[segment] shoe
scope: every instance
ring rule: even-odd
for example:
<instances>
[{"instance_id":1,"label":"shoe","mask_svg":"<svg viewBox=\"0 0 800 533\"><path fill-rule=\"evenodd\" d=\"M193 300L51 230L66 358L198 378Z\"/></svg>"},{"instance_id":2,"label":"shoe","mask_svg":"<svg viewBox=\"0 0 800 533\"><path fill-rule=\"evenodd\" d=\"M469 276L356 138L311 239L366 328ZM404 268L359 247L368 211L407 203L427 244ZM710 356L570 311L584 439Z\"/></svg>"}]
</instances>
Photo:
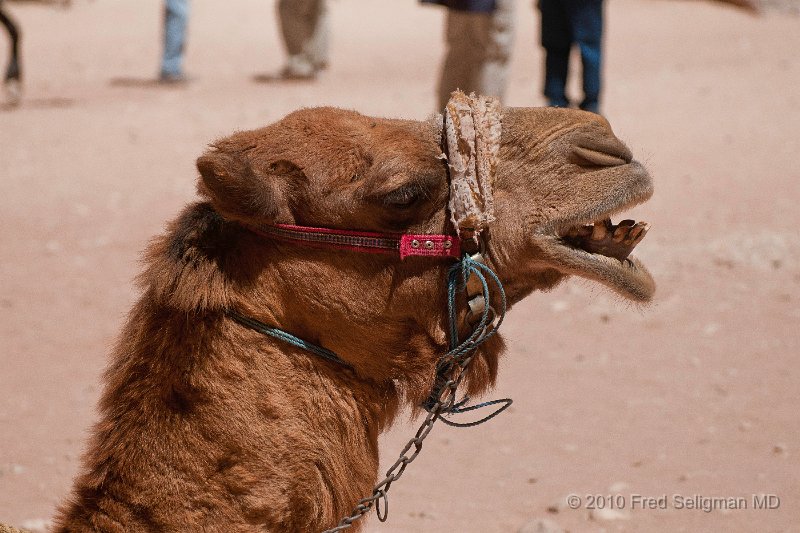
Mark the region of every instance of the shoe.
<instances>
[{"instance_id":1,"label":"shoe","mask_svg":"<svg viewBox=\"0 0 800 533\"><path fill-rule=\"evenodd\" d=\"M569 108L571 104L567 101L549 100L548 101L546 105L548 107Z\"/></svg>"},{"instance_id":2,"label":"shoe","mask_svg":"<svg viewBox=\"0 0 800 533\"><path fill-rule=\"evenodd\" d=\"M580 104L579 108L582 110L591 112L596 114L600 114L599 107L599 103L596 101L589 102L585 101Z\"/></svg>"},{"instance_id":3,"label":"shoe","mask_svg":"<svg viewBox=\"0 0 800 533\"><path fill-rule=\"evenodd\" d=\"M188 83L191 79L182 73L168 73L162 72L159 77L157 81L161 84L170 85L182 85Z\"/></svg>"},{"instance_id":4,"label":"shoe","mask_svg":"<svg viewBox=\"0 0 800 533\"><path fill-rule=\"evenodd\" d=\"M320 68L318 66L302 57L297 55L289 57L286 64L280 72L280 78L288 80L311 80L315 79Z\"/></svg>"},{"instance_id":5,"label":"shoe","mask_svg":"<svg viewBox=\"0 0 800 533\"><path fill-rule=\"evenodd\" d=\"M8 106L15 107L21 102L22 90L20 79L7 79L4 85L4 88L6 96L6 102Z\"/></svg>"},{"instance_id":6,"label":"shoe","mask_svg":"<svg viewBox=\"0 0 800 533\"><path fill-rule=\"evenodd\" d=\"M296 55L289 57L284 67L276 73L257 74L253 76L253 80L259 83L276 83L297 81L296 82L312 81L316 80L318 73L328 67L327 62L319 62L313 63L301 56Z\"/></svg>"}]
</instances>

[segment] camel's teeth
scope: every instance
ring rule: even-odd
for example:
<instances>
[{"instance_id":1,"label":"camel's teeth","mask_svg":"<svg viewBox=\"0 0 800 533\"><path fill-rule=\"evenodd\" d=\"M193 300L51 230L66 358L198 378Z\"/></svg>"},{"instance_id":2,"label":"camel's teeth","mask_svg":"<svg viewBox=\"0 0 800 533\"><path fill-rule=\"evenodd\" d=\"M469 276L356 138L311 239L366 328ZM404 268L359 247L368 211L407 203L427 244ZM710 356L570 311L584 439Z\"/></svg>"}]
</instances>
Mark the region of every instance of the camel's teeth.
<instances>
[{"instance_id":1,"label":"camel's teeth","mask_svg":"<svg viewBox=\"0 0 800 533\"><path fill-rule=\"evenodd\" d=\"M599 222L594 224L591 238L594 240L603 240L607 236L608 230L603 222Z\"/></svg>"},{"instance_id":2,"label":"camel's teeth","mask_svg":"<svg viewBox=\"0 0 800 533\"><path fill-rule=\"evenodd\" d=\"M636 227L633 228L630 233L628 237L632 239L632 243L635 247L643 239L650 228L649 224L645 222L639 222Z\"/></svg>"},{"instance_id":3,"label":"camel's teeth","mask_svg":"<svg viewBox=\"0 0 800 533\"><path fill-rule=\"evenodd\" d=\"M623 243L629 246L632 246L636 239L636 238L640 232L640 229L634 226L623 241Z\"/></svg>"},{"instance_id":4,"label":"camel's teeth","mask_svg":"<svg viewBox=\"0 0 800 533\"><path fill-rule=\"evenodd\" d=\"M608 228L611 222L609 217L606 217L602 219L598 219L592 223L595 226L599 225L603 225Z\"/></svg>"},{"instance_id":5,"label":"camel's teeth","mask_svg":"<svg viewBox=\"0 0 800 533\"><path fill-rule=\"evenodd\" d=\"M627 235L624 240L625 245L634 246L643 239L644 235L649 227L648 223L636 223L636 226L631 227Z\"/></svg>"}]
</instances>

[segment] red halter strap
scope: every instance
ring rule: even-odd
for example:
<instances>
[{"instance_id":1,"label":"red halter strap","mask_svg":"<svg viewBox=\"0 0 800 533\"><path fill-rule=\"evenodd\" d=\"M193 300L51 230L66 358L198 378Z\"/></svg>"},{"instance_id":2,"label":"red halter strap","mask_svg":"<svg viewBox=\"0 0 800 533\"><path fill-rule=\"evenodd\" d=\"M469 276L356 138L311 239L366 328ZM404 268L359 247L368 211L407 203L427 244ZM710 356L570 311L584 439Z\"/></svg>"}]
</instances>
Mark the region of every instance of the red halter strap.
<instances>
[{"instance_id":1,"label":"red halter strap","mask_svg":"<svg viewBox=\"0 0 800 533\"><path fill-rule=\"evenodd\" d=\"M399 253L400 260L413 256L460 258L460 242L457 236L434 234L415 234L385 233L332 229L281 224L248 226L254 232L284 240L298 242L311 246L338 248L368 253L390 254Z\"/></svg>"}]
</instances>

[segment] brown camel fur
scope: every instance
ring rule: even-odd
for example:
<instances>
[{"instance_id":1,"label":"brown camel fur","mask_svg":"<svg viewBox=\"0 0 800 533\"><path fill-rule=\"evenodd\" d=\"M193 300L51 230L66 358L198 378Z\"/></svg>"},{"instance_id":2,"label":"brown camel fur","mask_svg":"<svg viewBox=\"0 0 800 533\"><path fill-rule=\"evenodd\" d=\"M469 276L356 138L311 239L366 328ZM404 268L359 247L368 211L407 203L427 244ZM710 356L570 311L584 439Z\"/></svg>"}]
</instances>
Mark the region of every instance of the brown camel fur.
<instances>
[{"instance_id":1,"label":"brown camel fur","mask_svg":"<svg viewBox=\"0 0 800 533\"><path fill-rule=\"evenodd\" d=\"M369 254L311 247L265 238L246 229L244 224L281 223L333 228L422 233L452 233L447 212L448 174L440 157L440 122L377 119L330 107L300 110L267 127L222 139L197 161L201 202L188 206L150 246L139 282L144 293L130 314L106 374L100 414L71 497L56 519L55 532L205 531L210 532L318 531L335 525L377 481L378 437L403 407L420 405L430 390L436 361L446 350L446 273L453 260ZM636 259L622 261L570 247L558 236L646 200L653 192L650 178L600 116L580 111L539 108L505 110L494 198L497 221L489 228L487 262L503 280L511 305L537 289L550 289L571 273L599 281L632 300L647 301L653 293L653 281ZM224 314L231 308L332 350L353 366L351 370L241 326ZM473 361L465 388L477 395L493 385L503 342L495 336Z\"/></svg>"}]
</instances>

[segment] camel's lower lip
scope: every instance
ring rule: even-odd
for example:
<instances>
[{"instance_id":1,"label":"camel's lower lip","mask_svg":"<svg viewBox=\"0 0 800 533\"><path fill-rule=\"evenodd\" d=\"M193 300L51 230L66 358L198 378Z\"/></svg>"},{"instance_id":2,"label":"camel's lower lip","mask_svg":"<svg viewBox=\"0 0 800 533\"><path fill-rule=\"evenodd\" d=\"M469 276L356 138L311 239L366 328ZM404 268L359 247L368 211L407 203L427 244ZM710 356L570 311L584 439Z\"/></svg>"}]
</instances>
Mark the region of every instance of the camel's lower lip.
<instances>
[{"instance_id":1,"label":"camel's lower lip","mask_svg":"<svg viewBox=\"0 0 800 533\"><path fill-rule=\"evenodd\" d=\"M534 237L534 243L541 250L547 263L566 274L576 275L602 283L624 296L637 301L650 301L655 291L655 282L642 263L635 256L629 256L623 260L588 251L568 245L560 237L539 235Z\"/></svg>"}]
</instances>

